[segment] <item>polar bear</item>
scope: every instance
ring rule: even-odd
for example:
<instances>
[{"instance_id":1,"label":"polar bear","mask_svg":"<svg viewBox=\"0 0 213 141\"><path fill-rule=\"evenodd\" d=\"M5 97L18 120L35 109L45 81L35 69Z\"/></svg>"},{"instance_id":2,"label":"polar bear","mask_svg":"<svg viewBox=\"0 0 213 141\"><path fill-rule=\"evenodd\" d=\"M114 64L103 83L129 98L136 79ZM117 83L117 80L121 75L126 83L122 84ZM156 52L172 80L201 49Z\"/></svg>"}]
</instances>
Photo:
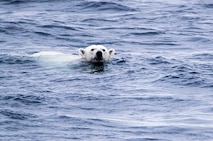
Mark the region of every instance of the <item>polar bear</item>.
<instances>
[{"instance_id":1,"label":"polar bear","mask_svg":"<svg viewBox=\"0 0 213 141\"><path fill-rule=\"evenodd\" d=\"M102 45L91 45L87 47L83 49L84 48L80 48L79 51L79 55L86 59L86 61L94 63L103 63L109 61L111 57L115 54L115 50L113 49L109 49L109 50L105 47Z\"/></svg>"},{"instance_id":2,"label":"polar bear","mask_svg":"<svg viewBox=\"0 0 213 141\"><path fill-rule=\"evenodd\" d=\"M89 62L96 64L102 64L107 61L109 61L111 57L115 54L115 50L113 49L108 49L102 45L92 45L85 48L80 48L79 51L79 55L66 54L61 52L51 51L43 51L29 55L32 57L46 65L60 65L74 64L78 63L78 59L79 60L82 58Z\"/></svg>"}]
</instances>

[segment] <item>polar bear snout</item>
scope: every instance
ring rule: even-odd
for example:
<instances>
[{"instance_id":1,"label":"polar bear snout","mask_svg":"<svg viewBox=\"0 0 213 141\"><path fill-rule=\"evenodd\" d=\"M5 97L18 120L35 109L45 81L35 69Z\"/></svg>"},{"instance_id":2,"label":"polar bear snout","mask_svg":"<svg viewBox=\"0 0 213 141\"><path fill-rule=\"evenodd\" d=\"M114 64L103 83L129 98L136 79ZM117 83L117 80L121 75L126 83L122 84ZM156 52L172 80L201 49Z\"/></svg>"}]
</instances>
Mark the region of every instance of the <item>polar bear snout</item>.
<instances>
[{"instance_id":1,"label":"polar bear snout","mask_svg":"<svg viewBox=\"0 0 213 141\"><path fill-rule=\"evenodd\" d=\"M97 51L95 57L96 60L99 61L103 60L103 53L101 51Z\"/></svg>"}]
</instances>

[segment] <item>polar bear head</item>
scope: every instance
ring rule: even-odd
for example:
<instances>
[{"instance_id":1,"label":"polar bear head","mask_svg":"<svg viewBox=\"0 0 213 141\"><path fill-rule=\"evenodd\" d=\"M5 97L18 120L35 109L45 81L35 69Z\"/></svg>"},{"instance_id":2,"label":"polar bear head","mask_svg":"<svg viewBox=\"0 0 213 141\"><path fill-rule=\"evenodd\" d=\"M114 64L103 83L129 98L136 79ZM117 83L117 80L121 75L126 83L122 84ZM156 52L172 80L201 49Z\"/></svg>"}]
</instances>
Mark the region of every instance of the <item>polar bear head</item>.
<instances>
[{"instance_id":1,"label":"polar bear head","mask_svg":"<svg viewBox=\"0 0 213 141\"><path fill-rule=\"evenodd\" d=\"M109 49L109 50L105 47L102 45L92 45L85 48L86 49L80 48L79 51L79 55L80 55L88 61L94 63L102 63L110 60L110 58L114 55L115 51L114 49Z\"/></svg>"}]
</instances>

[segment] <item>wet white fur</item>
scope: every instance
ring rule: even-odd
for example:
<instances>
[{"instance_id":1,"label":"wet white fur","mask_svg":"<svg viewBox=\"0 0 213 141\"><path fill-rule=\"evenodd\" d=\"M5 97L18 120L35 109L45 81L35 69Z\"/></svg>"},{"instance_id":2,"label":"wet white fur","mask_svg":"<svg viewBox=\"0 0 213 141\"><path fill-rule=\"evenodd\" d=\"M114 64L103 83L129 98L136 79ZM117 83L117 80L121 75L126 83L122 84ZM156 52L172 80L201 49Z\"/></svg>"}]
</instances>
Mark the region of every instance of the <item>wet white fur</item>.
<instances>
[{"instance_id":1,"label":"wet white fur","mask_svg":"<svg viewBox=\"0 0 213 141\"><path fill-rule=\"evenodd\" d=\"M88 61L91 62L96 62L95 57L96 57L96 53L99 51L100 52L102 52L103 58L102 62L103 61L104 62L109 61L114 54L115 54L115 50L113 49L109 49L109 50L105 47L102 45L90 45L92 46L87 46L89 47L82 49L84 48L80 48L79 51L79 55L80 55Z\"/></svg>"},{"instance_id":2,"label":"wet white fur","mask_svg":"<svg viewBox=\"0 0 213 141\"><path fill-rule=\"evenodd\" d=\"M43 51L36 53L32 54L31 57L32 57L46 65L51 64L63 65L69 63L76 63L82 58L87 59L85 60L93 62L92 61L95 56L95 54L97 51L101 51L103 54L104 61L109 61L112 56L114 55L115 51L114 49L109 49L109 50L105 47L101 45L92 45L82 49L84 48L80 48L79 51L79 55L66 54L61 52L51 51ZM94 49L93 50L93 51L90 50Z\"/></svg>"}]
</instances>

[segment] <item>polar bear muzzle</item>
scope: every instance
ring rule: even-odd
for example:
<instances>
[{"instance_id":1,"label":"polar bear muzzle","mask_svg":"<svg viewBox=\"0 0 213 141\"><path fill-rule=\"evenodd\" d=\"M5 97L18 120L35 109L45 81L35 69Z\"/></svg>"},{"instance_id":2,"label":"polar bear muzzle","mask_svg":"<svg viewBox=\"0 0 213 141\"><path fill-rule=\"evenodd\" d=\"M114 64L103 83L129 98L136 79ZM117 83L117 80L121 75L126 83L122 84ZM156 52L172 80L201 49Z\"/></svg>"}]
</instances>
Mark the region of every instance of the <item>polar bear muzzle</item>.
<instances>
[{"instance_id":1,"label":"polar bear muzzle","mask_svg":"<svg viewBox=\"0 0 213 141\"><path fill-rule=\"evenodd\" d=\"M98 51L97 50L96 55L94 59L98 61L102 61L103 59L103 55L101 51Z\"/></svg>"}]
</instances>

